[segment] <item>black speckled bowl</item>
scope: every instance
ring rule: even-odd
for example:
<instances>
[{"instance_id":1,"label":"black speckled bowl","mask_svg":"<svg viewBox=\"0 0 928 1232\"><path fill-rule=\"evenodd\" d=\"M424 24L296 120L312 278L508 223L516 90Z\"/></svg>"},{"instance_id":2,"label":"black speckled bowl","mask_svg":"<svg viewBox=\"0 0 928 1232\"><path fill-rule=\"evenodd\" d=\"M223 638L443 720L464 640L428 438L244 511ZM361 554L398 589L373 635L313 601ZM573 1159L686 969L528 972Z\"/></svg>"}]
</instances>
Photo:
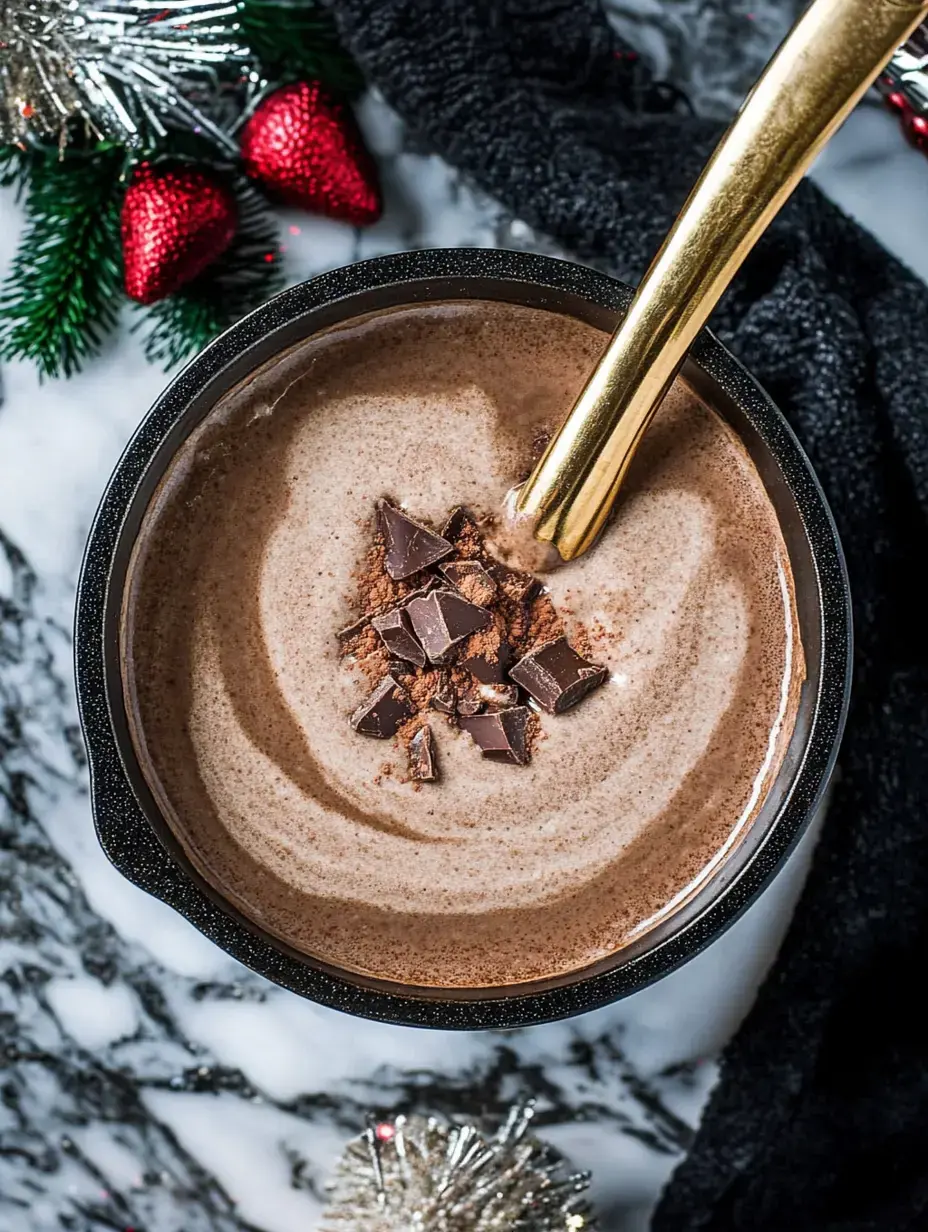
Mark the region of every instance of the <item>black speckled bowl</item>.
<instances>
[{"instance_id":1,"label":"black speckled bowl","mask_svg":"<svg viewBox=\"0 0 928 1232\"><path fill-rule=\"evenodd\" d=\"M849 698L851 625L848 583L835 527L811 466L780 412L741 366L707 333L702 336L684 372L691 385L735 427L753 457L780 517L794 572L808 675L794 734L781 773L748 835L711 880L678 911L612 959L556 980L508 988L449 990L402 987L336 970L291 949L241 916L193 870L154 803L130 740L123 699L119 649L119 624L127 564L147 503L177 448L223 394L267 359L323 327L375 309L423 301L474 298L506 300L571 314L609 330L632 297L625 285L586 268L530 254L490 250L458 249L415 252L358 263L290 289L237 324L200 354L169 386L134 434L107 486L87 544L77 599L75 646L78 701L90 762L93 809L99 839L110 860L127 878L175 908L227 952L273 981L318 1002L361 1016L409 1025L468 1029L514 1027L577 1014L630 994L675 969L719 935L761 892L797 842L816 807L834 764Z\"/></svg>"}]
</instances>

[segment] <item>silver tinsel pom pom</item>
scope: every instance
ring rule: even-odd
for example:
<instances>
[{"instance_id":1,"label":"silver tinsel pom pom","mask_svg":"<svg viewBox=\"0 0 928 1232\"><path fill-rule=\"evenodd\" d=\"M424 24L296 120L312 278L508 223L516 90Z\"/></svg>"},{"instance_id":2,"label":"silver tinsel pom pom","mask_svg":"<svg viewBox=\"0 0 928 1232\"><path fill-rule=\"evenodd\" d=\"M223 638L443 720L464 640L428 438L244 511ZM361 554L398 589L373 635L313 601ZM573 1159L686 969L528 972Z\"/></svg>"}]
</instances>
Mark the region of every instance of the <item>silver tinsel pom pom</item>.
<instances>
[{"instance_id":1,"label":"silver tinsel pom pom","mask_svg":"<svg viewBox=\"0 0 928 1232\"><path fill-rule=\"evenodd\" d=\"M928 22L915 31L908 42L893 56L880 81L880 86L884 94L898 92L917 115L928 116Z\"/></svg>"},{"instance_id":2,"label":"silver tinsel pom pom","mask_svg":"<svg viewBox=\"0 0 928 1232\"><path fill-rule=\"evenodd\" d=\"M64 139L69 121L82 118L94 135L132 147L161 136L173 125L197 130L224 147L235 150L230 137L213 118L208 101L222 83L257 75L249 51L240 38L237 6L220 0L0 0L0 143L22 142L31 137Z\"/></svg>"},{"instance_id":3,"label":"silver tinsel pom pom","mask_svg":"<svg viewBox=\"0 0 928 1232\"><path fill-rule=\"evenodd\" d=\"M473 1124L449 1124L421 1116L398 1117L370 1125L363 1135L348 1145L329 1188L331 1200L322 1224L323 1232L522 1232L587 1232L597 1225L583 1194L589 1181L588 1174L568 1174L558 1153L527 1132L534 1112L531 1104L515 1106L498 1132L488 1138Z\"/></svg>"}]
</instances>

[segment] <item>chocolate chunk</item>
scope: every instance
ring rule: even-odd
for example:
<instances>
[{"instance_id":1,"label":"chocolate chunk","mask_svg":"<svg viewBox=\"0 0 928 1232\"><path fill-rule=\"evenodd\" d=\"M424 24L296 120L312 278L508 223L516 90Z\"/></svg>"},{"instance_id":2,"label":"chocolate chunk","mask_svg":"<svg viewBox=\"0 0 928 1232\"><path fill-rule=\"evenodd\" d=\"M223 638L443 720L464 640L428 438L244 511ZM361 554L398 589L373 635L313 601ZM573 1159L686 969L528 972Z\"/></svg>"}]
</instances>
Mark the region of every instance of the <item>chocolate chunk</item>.
<instances>
[{"instance_id":1,"label":"chocolate chunk","mask_svg":"<svg viewBox=\"0 0 928 1232\"><path fill-rule=\"evenodd\" d=\"M442 536L452 542L456 558L485 560L486 554L483 534L479 523L471 511L463 507L458 507L451 513L442 530Z\"/></svg>"},{"instance_id":2,"label":"chocolate chunk","mask_svg":"<svg viewBox=\"0 0 928 1232\"><path fill-rule=\"evenodd\" d=\"M400 725L413 715L413 708L411 700L405 689L392 676L387 675L377 688L350 718L350 724L355 731L381 739L393 738Z\"/></svg>"},{"instance_id":3,"label":"chocolate chunk","mask_svg":"<svg viewBox=\"0 0 928 1232\"><path fill-rule=\"evenodd\" d=\"M427 660L424 650L412 631L407 612L400 606L371 619L370 623L379 635L390 655L422 667L426 666Z\"/></svg>"},{"instance_id":4,"label":"chocolate chunk","mask_svg":"<svg viewBox=\"0 0 928 1232\"><path fill-rule=\"evenodd\" d=\"M460 717L471 717L479 714L486 709L486 703L480 696L477 688L458 692L455 703L455 714Z\"/></svg>"},{"instance_id":5,"label":"chocolate chunk","mask_svg":"<svg viewBox=\"0 0 928 1232\"><path fill-rule=\"evenodd\" d=\"M446 661L451 651L467 637L486 626L492 619L490 611L469 602L456 592L439 588L422 597L411 600L405 606L412 624L413 631L433 664L440 664Z\"/></svg>"},{"instance_id":6,"label":"chocolate chunk","mask_svg":"<svg viewBox=\"0 0 928 1232\"><path fill-rule=\"evenodd\" d=\"M543 709L553 714L559 714L578 702L589 692L604 683L608 675L608 669L594 665L576 652L563 636L534 650L522 658L510 671L510 678L527 690Z\"/></svg>"},{"instance_id":7,"label":"chocolate chunk","mask_svg":"<svg viewBox=\"0 0 928 1232\"><path fill-rule=\"evenodd\" d=\"M385 569L393 580L402 580L428 567L451 553L452 545L444 538L409 518L385 500L379 500L376 506L379 526L384 538L386 550L385 559Z\"/></svg>"},{"instance_id":8,"label":"chocolate chunk","mask_svg":"<svg viewBox=\"0 0 928 1232\"><path fill-rule=\"evenodd\" d=\"M484 714L460 719L460 726L471 735L480 748L485 758L510 764L525 765L531 760L527 744L527 732L530 713L528 707L519 706L493 713Z\"/></svg>"},{"instance_id":9,"label":"chocolate chunk","mask_svg":"<svg viewBox=\"0 0 928 1232\"><path fill-rule=\"evenodd\" d=\"M490 572L499 587L508 598L516 602L526 602L537 594L541 588L541 582L531 574L514 569L495 561L490 565Z\"/></svg>"},{"instance_id":10,"label":"chocolate chunk","mask_svg":"<svg viewBox=\"0 0 928 1232\"><path fill-rule=\"evenodd\" d=\"M470 602L484 606L490 603L496 595L497 585L493 578L477 560L447 562L439 566L441 572L455 588L461 592Z\"/></svg>"},{"instance_id":11,"label":"chocolate chunk","mask_svg":"<svg viewBox=\"0 0 928 1232\"><path fill-rule=\"evenodd\" d=\"M466 656L460 660L460 666L466 668L480 681L487 684L502 683L514 656L511 646L504 639L496 627L492 627L479 632L471 638L466 648Z\"/></svg>"},{"instance_id":12,"label":"chocolate chunk","mask_svg":"<svg viewBox=\"0 0 928 1232\"><path fill-rule=\"evenodd\" d=\"M336 633L336 637L341 641L347 641L364 630L368 623L368 617L362 616L352 624L347 626Z\"/></svg>"},{"instance_id":13,"label":"chocolate chunk","mask_svg":"<svg viewBox=\"0 0 928 1232\"><path fill-rule=\"evenodd\" d=\"M410 742L408 751L410 775L414 779L421 782L431 782L436 780L438 776L435 762L434 743L432 732L428 726L424 726L415 734Z\"/></svg>"},{"instance_id":14,"label":"chocolate chunk","mask_svg":"<svg viewBox=\"0 0 928 1232\"><path fill-rule=\"evenodd\" d=\"M519 698L518 688L515 684L493 683L486 683L479 685L476 691L477 696L491 706L501 709L517 706Z\"/></svg>"},{"instance_id":15,"label":"chocolate chunk","mask_svg":"<svg viewBox=\"0 0 928 1232\"><path fill-rule=\"evenodd\" d=\"M473 675L456 667L449 674L450 683L454 696L454 716L472 716L483 712L487 707L486 701L480 694L480 684Z\"/></svg>"},{"instance_id":16,"label":"chocolate chunk","mask_svg":"<svg viewBox=\"0 0 928 1232\"><path fill-rule=\"evenodd\" d=\"M456 691L448 673L442 673L437 687L430 700L430 706L442 714L453 715L456 711Z\"/></svg>"},{"instance_id":17,"label":"chocolate chunk","mask_svg":"<svg viewBox=\"0 0 928 1232\"><path fill-rule=\"evenodd\" d=\"M479 531L475 517L466 507L457 506L450 513L442 529L441 536L455 544L465 533L479 535Z\"/></svg>"}]
</instances>

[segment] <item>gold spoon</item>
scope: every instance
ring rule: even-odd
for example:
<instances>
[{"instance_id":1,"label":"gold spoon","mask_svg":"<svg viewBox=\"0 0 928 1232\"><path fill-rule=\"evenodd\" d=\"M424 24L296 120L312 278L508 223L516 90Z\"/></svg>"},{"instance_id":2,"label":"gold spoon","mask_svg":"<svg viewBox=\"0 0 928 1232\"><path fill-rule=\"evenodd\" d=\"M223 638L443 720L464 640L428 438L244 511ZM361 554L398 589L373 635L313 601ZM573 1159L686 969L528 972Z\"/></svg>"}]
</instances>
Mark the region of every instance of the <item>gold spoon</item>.
<instances>
[{"instance_id":1,"label":"gold spoon","mask_svg":"<svg viewBox=\"0 0 928 1232\"><path fill-rule=\"evenodd\" d=\"M511 495L509 533L512 550L530 567L543 568L539 552L547 553L547 563L571 560L586 551L596 539L614 503L637 446L699 332L738 268L819 152L901 44L928 14L928 0L814 0L780 47L719 144L643 280L628 311L562 427L556 432L527 481Z\"/></svg>"}]
</instances>

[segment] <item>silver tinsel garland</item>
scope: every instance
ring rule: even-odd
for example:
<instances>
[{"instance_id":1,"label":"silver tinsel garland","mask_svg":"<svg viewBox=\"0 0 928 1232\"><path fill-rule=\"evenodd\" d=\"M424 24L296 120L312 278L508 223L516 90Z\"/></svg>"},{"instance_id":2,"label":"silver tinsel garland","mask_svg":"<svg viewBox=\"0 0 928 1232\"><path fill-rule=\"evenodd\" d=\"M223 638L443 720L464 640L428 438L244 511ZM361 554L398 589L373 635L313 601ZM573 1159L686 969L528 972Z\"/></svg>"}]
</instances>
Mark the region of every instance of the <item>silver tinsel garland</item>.
<instances>
[{"instance_id":1,"label":"silver tinsel garland","mask_svg":"<svg viewBox=\"0 0 928 1232\"><path fill-rule=\"evenodd\" d=\"M583 1195L589 1181L588 1174L568 1174L560 1155L527 1131L535 1111L531 1104L515 1106L498 1132L489 1138L472 1123L447 1124L432 1117L400 1116L373 1124L347 1147L329 1187L330 1203L323 1220L323 1232L501 1232L591 1232L597 1224Z\"/></svg>"},{"instance_id":2,"label":"silver tinsel garland","mask_svg":"<svg viewBox=\"0 0 928 1232\"><path fill-rule=\"evenodd\" d=\"M176 126L193 129L232 151L235 146L222 124L217 123L210 103L223 83L257 81L257 69L240 35L238 5L217 0L0 0L0 143L23 143L31 137L65 140L70 121L82 118L92 135L136 147Z\"/></svg>"}]
</instances>

